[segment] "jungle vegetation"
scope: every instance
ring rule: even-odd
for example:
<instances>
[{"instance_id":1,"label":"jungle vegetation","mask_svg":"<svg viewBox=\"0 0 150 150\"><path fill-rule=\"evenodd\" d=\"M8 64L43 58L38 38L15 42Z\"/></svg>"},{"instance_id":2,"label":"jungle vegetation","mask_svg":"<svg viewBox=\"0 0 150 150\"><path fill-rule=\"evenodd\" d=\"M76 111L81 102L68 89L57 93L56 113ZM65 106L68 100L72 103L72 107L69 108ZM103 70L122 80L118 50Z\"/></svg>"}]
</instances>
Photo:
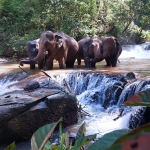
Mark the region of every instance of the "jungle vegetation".
<instances>
[{"instance_id":1,"label":"jungle vegetation","mask_svg":"<svg viewBox=\"0 0 150 150\"><path fill-rule=\"evenodd\" d=\"M62 31L78 40L86 36L93 36L100 37L107 36L111 35L117 37L121 43L140 43L146 40L150 40L150 1L148 0L31 0L0 0L0 55L4 56L23 57L26 53L25 48L27 41L37 39L44 30L50 30L56 32Z\"/></svg>"}]
</instances>

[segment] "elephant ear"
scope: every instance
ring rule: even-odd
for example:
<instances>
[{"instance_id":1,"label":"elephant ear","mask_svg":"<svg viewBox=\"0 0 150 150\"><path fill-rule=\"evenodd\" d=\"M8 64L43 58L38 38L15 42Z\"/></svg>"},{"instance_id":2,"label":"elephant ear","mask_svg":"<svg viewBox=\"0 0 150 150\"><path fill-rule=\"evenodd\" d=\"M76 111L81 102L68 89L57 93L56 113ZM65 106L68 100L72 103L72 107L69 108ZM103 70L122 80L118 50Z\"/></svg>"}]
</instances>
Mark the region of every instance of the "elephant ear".
<instances>
[{"instance_id":1,"label":"elephant ear","mask_svg":"<svg viewBox=\"0 0 150 150\"><path fill-rule=\"evenodd\" d=\"M100 48L100 52L103 56L103 49L102 40L99 44Z\"/></svg>"},{"instance_id":2,"label":"elephant ear","mask_svg":"<svg viewBox=\"0 0 150 150\"><path fill-rule=\"evenodd\" d=\"M92 40L90 39L89 39L85 41L83 45L83 49L84 51L88 51L89 46Z\"/></svg>"}]
</instances>

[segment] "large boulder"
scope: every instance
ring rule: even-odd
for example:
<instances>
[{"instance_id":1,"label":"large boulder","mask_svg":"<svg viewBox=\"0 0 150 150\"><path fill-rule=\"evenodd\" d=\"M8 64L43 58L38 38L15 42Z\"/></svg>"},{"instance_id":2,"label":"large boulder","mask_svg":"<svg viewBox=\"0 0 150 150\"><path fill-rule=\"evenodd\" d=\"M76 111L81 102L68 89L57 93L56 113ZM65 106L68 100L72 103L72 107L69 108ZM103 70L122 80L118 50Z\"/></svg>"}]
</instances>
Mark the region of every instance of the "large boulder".
<instances>
[{"instance_id":1,"label":"large boulder","mask_svg":"<svg viewBox=\"0 0 150 150\"><path fill-rule=\"evenodd\" d=\"M65 87L61 87L56 81L50 80L44 76L39 76L37 77L33 76L20 81L8 87L15 90L6 93L0 96L0 143L24 140L30 139L34 132L40 127L47 124L58 121L63 116L63 126L66 127L73 124L77 122L77 100L74 94L67 91ZM34 80L39 82L40 86L35 86L35 89L30 90L26 88L29 83Z\"/></svg>"}]
</instances>

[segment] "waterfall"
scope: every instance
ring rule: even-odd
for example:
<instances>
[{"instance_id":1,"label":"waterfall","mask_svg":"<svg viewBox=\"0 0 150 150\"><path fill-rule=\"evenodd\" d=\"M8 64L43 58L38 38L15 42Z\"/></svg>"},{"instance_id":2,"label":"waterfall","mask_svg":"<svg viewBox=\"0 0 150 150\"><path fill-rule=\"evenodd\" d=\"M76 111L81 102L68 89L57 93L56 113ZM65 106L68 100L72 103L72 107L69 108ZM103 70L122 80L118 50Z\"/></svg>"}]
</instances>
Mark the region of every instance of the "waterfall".
<instances>
[{"instance_id":1,"label":"waterfall","mask_svg":"<svg viewBox=\"0 0 150 150\"><path fill-rule=\"evenodd\" d=\"M150 57L150 50L149 52L150 48L150 42L146 42L146 43L135 45L123 45L122 47L122 51L123 49L121 56L118 58L128 58L128 57L132 58L145 59L149 59Z\"/></svg>"},{"instance_id":2,"label":"waterfall","mask_svg":"<svg viewBox=\"0 0 150 150\"><path fill-rule=\"evenodd\" d=\"M125 76L120 74L116 75L112 75L100 73L75 72L73 73L63 74L55 76L58 83L59 82L62 86L62 80L64 79L67 81L71 88L74 93L76 93L78 101L84 106L84 110L91 114L91 116L95 116L91 119L90 117L86 117L85 121L86 119L87 124L89 124L89 129L90 124L94 126L94 127L99 126L96 128L105 128L108 124L105 126L105 122L106 120L111 122L112 126L113 129L109 127L108 131L118 128L135 128L140 125L143 115L145 111L145 107L140 106L138 107L126 107L122 106L123 102L124 102L130 98L133 94L150 88L150 80L141 80L143 81L138 80L131 83L129 81L128 83L124 80ZM115 118L120 114L123 109L122 117L123 115L122 119L118 120L114 123ZM107 133L107 127L103 132ZM103 126L101 121L103 121ZM116 125L116 124L120 124L121 125Z\"/></svg>"},{"instance_id":3,"label":"waterfall","mask_svg":"<svg viewBox=\"0 0 150 150\"><path fill-rule=\"evenodd\" d=\"M112 106L110 105L116 104L116 99L119 95L118 94L122 91L124 87L124 83L121 80L123 76L121 75L111 75L95 73L79 72L81 73L75 72L73 73L72 73L57 75L56 77L57 83L58 81L61 85L63 84L62 81L64 79L67 81L71 88L74 93L78 96L81 94L88 98L89 99L88 103L96 103L103 106L106 102L107 100L107 106Z\"/></svg>"},{"instance_id":4,"label":"waterfall","mask_svg":"<svg viewBox=\"0 0 150 150\"><path fill-rule=\"evenodd\" d=\"M14 71L11 71L0 75L0 95L2 95L8 92L14 91L14 89L9 88L10 85L15 83L25 78L26 76L27 78L27 74L25 72L19 71L18 71L14 73ZM20 90L19 88L18 90Z\"/></svg>"}]
</instances>

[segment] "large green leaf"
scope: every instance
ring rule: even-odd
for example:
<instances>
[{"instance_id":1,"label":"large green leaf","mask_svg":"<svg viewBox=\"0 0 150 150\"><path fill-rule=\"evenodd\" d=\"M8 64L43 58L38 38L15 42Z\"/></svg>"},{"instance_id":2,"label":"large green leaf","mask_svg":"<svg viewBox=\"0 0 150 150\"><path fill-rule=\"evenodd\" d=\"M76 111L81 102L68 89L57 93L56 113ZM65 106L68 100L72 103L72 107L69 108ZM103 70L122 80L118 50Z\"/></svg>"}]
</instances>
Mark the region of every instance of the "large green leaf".
<instances>
[{"instance_id":1,"label":"large green leaf","mask_svg":"<svg viewBox=\"0 0 150 150\"><path fill-rule=\"evenodd\" d=\"M45 145L47 146L45 147L50 147L51 144L49 140L48 142L48 139L51 135L53 132L55 128L58 124L58 123L62 121L62 117L59 121L54 123L45 125L39 128L33 135L31 139L31 146L32 150L42 150Z\"/></svg>"},{"instance_id":2,"label":"large green leaf","mask_svg":"<svg viewBox=\"0 0 150 150\"><path fill-rule=\"evenodd\" d=\"M140 92L133 95L133 97L132 95L130 99L125 102L124 103L125 106L145 106L150 107L150 91L148 90L146 91Z\"/></svg>"},{"instance_id":3,"label":"large green leaf","mask_svg":"<svg viewBox=\"0 0 150 150\"><path fill-rule=\"evenodd\" d=\"M125 140L129 139L133 139L139 136L141 133L146 132L150 132L150 123L148 123L144 125L137 128L133 130L129 130L125 129L121 130L116 130L112 132L106 134L101 138L89 147L88 150L119 150L121 149L121 145Z\"/></svg>"},{"instance_id":4,"label":"large green leaf","mask_svg":"<svg viewBox=\"0 0 150 150\"><path fill-rule=\"evenodd\" d=\"M70 149L73 150L80 150L81 147L87 144L92 141L92 140L96 138L96 134L92 135L90 135L79 138L75 143L75 145Z\"/></svg>"},{"instance_id":5,"label":"large green leaf","mask_svg":"<svg viewBox=\"0 0 150 150\"><path fill-rule=\"evenodd\" d=\"M121 146L121 143L128 139L133 139L137 137L142 133L146 132L150 132L150 123L148 123L146 124L141 126L135 129L134 129L128 133L122 136L115 141L109 149L110 150L114 150L114 149L115 148L115 150L121 150L119 149L120 144ZM118 147L118 148L116 148L114 147Z\"/></svg>"},{"instance_id":6,"label":"large green leaf","mask_svg":"<svg viewBox=\"0 0 150 150\"><path fill-rule=\"evenodd\" d=\"M78 139L85 136L86 132L85 123L83 123L80 127L76 135L76 139Z\"/></svg>"},{"instance_id":7,"label":"large green leaf","mask_svg":"<svg viewBox=\"0 0 150 150\"><path fill-rule=\"evenodd\" d=\"M131 130L125 129L123 130L116 130L106 134L101 138L89 147L88 150L105 150L109 148L118 138L124 135L130 131Z\"/></svg>"}]
</instances>

